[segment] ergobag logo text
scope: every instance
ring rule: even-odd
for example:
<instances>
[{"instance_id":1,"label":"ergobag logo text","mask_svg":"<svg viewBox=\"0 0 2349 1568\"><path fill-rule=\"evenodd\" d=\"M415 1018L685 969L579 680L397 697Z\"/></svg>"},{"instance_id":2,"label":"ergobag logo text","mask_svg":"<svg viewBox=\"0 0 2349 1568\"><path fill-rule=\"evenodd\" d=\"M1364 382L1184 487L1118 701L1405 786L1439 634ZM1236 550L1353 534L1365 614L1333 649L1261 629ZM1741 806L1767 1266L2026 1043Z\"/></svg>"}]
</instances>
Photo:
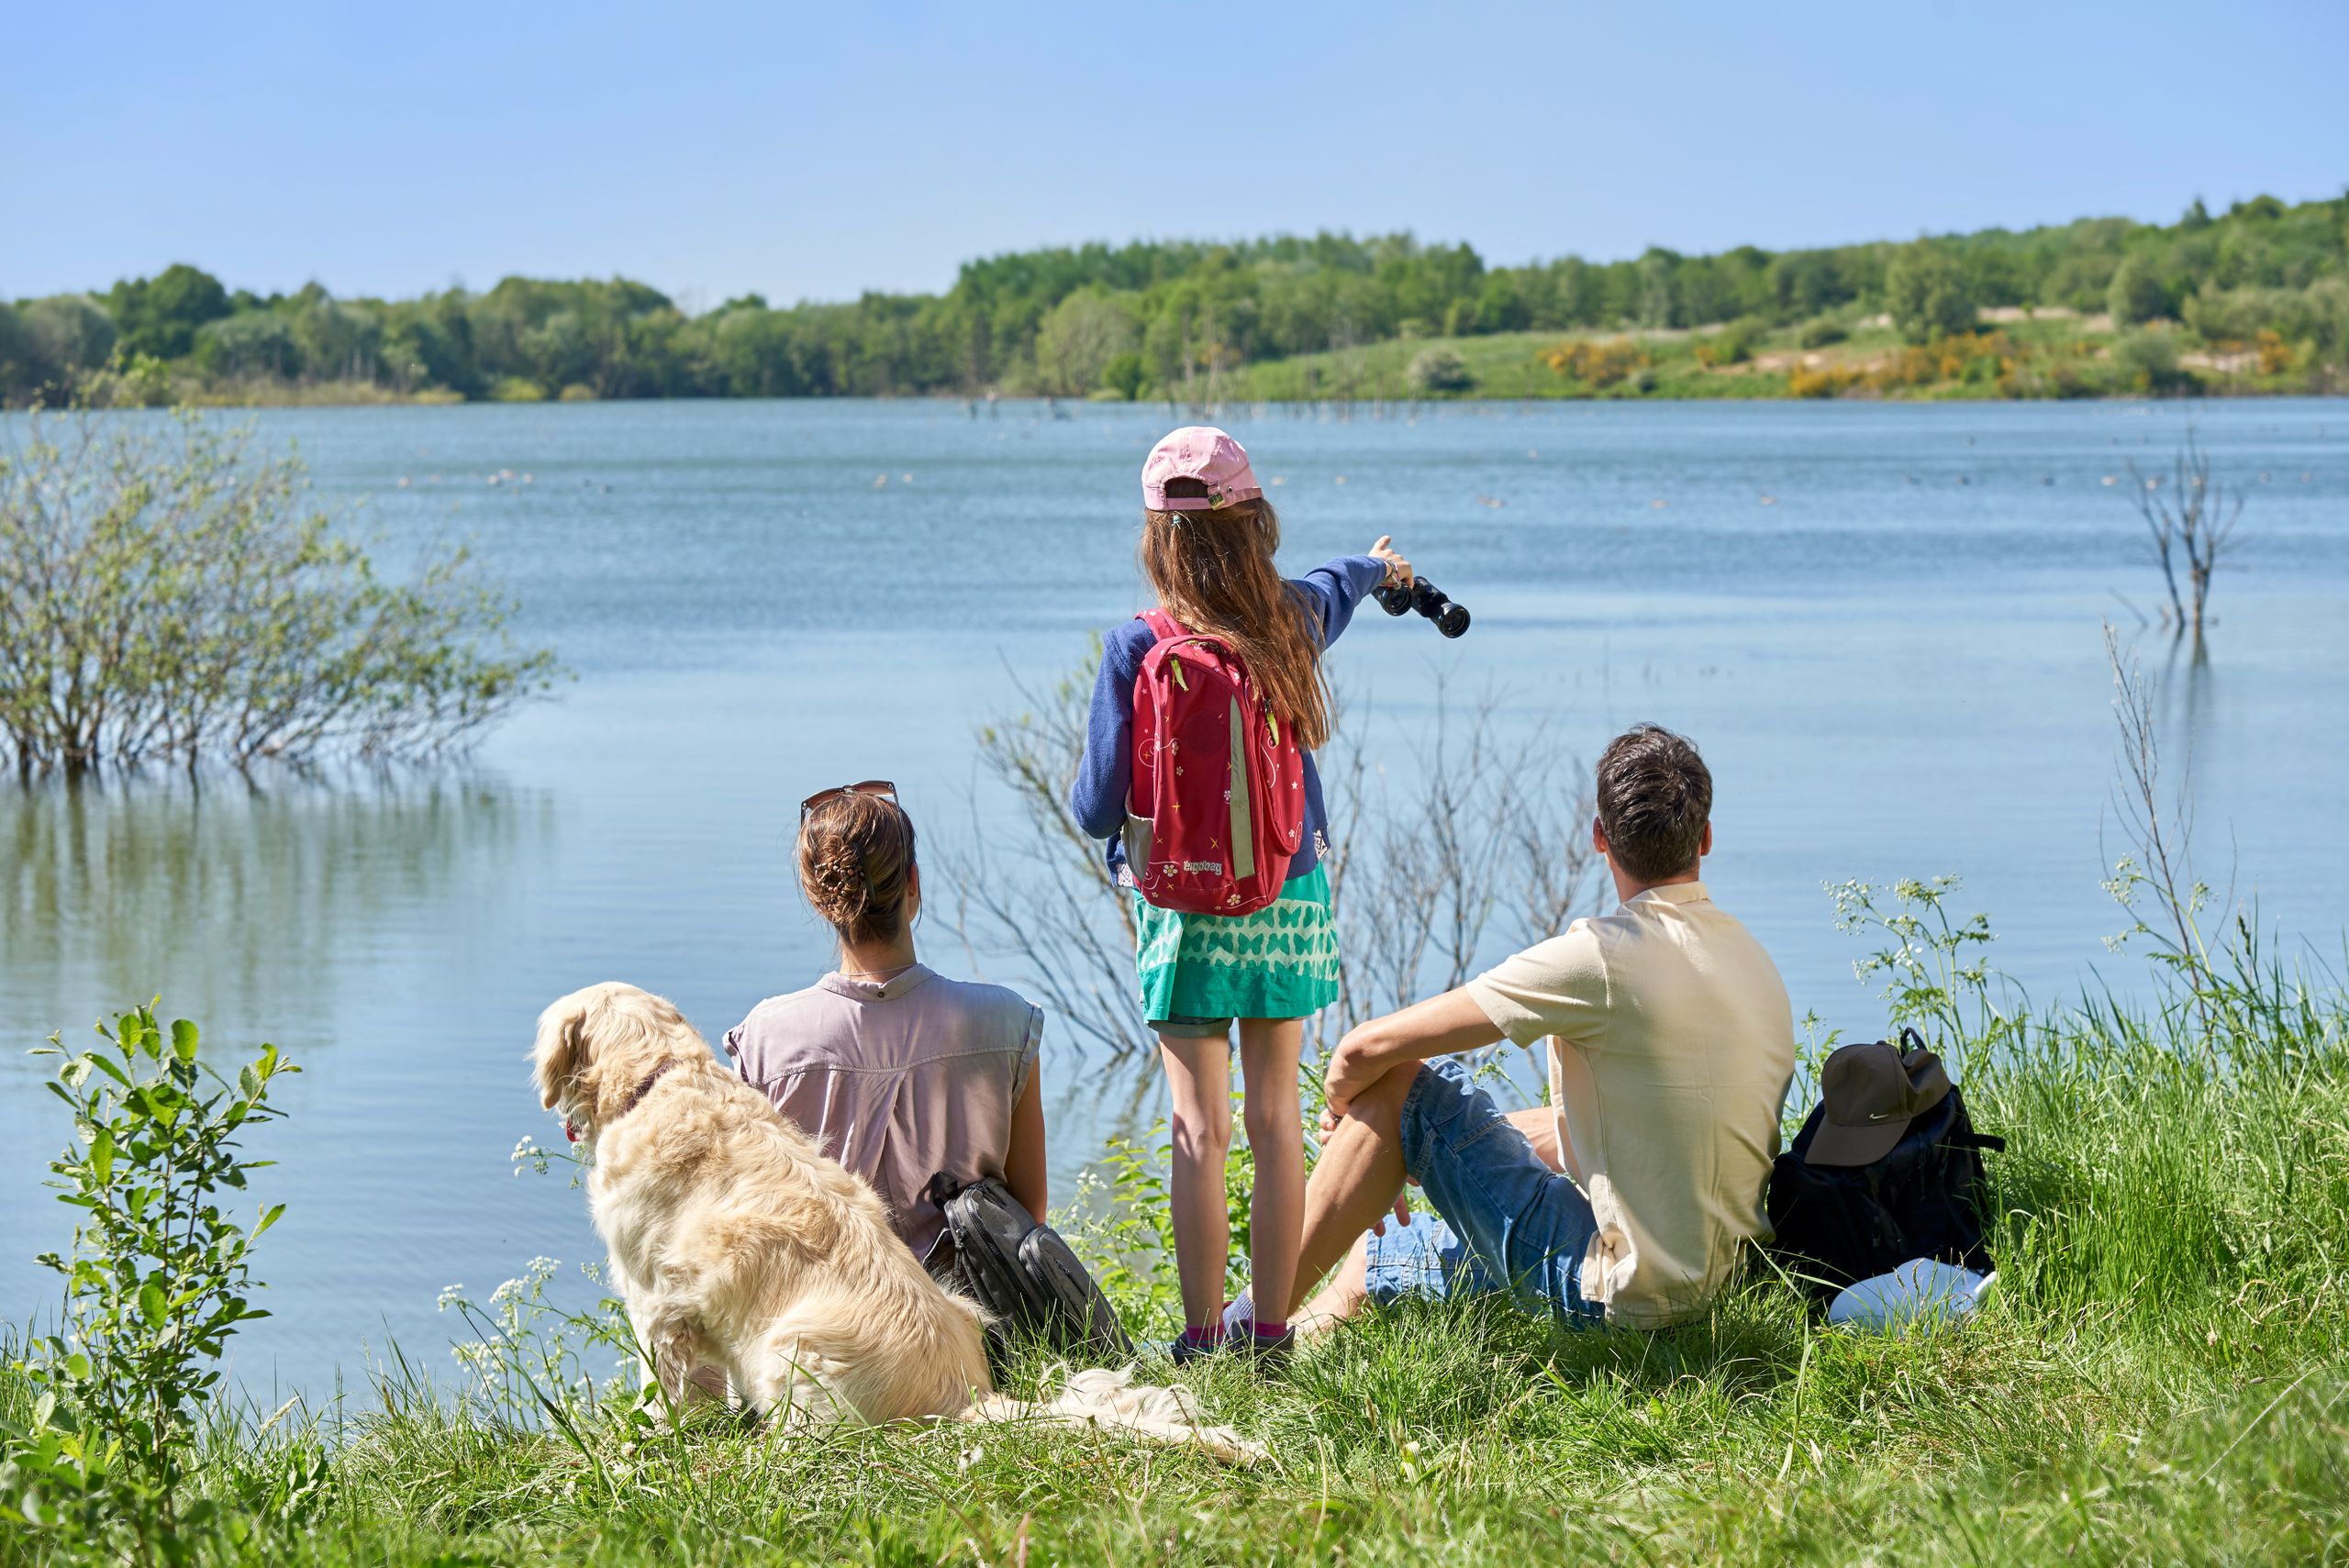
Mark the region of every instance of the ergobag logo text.
<instances>
[{"instance_id":1,"label":"ergobag logo text","mask_svg":"<svg viewBox=\"0 0 2349 1568\"><path fill-rule=\"evenodd\" d=\"M1178 912L1235 916L1260 910L1275 901L1302 839L1305 811L1302 755L1288 728L1269 712L1254 680L1240 659L1219 639L1186 631L1161 609L1141 616L1158 639L1145 656L1133 691L1132 782L1124 842L1129 870L1145 901Z\"/></svg>"}]
</instances>

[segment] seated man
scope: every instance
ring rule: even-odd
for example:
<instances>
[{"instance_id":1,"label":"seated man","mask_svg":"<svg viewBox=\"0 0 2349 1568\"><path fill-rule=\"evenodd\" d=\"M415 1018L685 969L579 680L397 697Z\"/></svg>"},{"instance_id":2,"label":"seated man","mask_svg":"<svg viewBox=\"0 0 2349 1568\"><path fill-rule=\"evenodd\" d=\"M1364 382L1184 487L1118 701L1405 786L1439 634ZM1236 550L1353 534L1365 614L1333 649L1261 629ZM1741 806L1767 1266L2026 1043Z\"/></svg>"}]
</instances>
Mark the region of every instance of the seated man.
<instances>
[{"instance_id":1,"label":"seated man","mask_svg":"<svg viewBox=\"0 0 2349 1568\"><path fill-rule=\"evenodd\" d=\"M1305 1311L1309 1325L1325 1328L1372 1300L1501 1289L1568 1322L1600 1320L1653 1329L1700 1315L1737 1265L1743 1244L1769 1234L1762 1206L1796 1054L1789 1002L1775 964L1743 926L1714 905L1698 878L1700 857L1711 851L1709 772L1690 742L1645 725L1616 738L1598 762L1594 837L1622 902L1611 915L1583 919L1455 990L1351 1030L1329 1062L1324 1150L1308 1185L1298 1296L1344 1256L1341 1274ZM1504 1117L1455 1056L1506 1038L1524 1046L1549 1038L1552 1106ZM1441 1218L1408 1220L1405 1179L1421 1185ZM1375 1226L1391 1208L1401 1224Z\"/></svg>"}]
</instances>

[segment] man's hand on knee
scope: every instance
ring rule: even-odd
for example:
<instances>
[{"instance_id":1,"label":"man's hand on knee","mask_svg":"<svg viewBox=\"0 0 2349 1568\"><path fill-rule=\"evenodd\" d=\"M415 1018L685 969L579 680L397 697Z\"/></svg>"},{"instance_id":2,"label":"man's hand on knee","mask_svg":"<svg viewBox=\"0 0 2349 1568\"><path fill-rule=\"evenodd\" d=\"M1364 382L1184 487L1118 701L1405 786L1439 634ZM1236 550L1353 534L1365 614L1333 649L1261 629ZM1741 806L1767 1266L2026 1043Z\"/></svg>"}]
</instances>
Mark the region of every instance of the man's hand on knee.
<instances>
[{"instance_id":1,"label":"man's hand on knee","mask_svg":"<svg viewBox=\"0 0 2349 1568\"><path fill-rule=\"evenodd\" d=\"M1402 1106L1420 1066L1416 1060L1397 1064L1356 1081L1346 1079L1342 1098L1333 1086L1341 1084L1340 1054L1333 1054L1325 1089L1328 1097L1319 1121L1324 1137L1335 1135L1341 1124L1350 1120L1371 1128L1384 1137L1398 1133Z\"/></svg>"},{"instance_id":2,"label":"man's hand on knee","mask_svg":"<svg viewBox=\"0 0 2349 1568\"><path fill-rule=\"evenodd\" d=\"M1324 1123L1331 1124L1350 1114L1360 1098L1400 1071L1402 1087L1407 1089L1421 1061L1495 1044L1502 1035L1465 987L1415 1004L1397 1013L1366 1021L1349 1031L1330 1056L1323 1084L1329 1106Z\"/></svg>"}]
</instances>

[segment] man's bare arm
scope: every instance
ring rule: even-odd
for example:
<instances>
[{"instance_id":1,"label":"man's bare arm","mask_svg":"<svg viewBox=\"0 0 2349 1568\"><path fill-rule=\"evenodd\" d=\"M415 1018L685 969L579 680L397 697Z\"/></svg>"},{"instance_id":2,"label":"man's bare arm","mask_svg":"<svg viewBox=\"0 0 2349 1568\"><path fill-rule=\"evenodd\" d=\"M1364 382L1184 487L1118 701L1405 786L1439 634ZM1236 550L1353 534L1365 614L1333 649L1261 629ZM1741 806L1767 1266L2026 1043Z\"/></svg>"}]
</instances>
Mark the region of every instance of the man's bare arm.
<instances>
[{"instance_id":1,"label":"man's bare arm","mask_svg":"<svg viewBox=\"0 0 2349 1568\"><path fill-rule=\"evenodd\" d=\"M1397 1012L1367 1021L1348 1033L1333 1052L1324 1079L1328 1107L1323 1117L1326 1129L1343 1117L1353 1099L1396 1067L1494 1044L1503 1036L1464 986L1415 1004Z\"/></svg>"}]
</instances>

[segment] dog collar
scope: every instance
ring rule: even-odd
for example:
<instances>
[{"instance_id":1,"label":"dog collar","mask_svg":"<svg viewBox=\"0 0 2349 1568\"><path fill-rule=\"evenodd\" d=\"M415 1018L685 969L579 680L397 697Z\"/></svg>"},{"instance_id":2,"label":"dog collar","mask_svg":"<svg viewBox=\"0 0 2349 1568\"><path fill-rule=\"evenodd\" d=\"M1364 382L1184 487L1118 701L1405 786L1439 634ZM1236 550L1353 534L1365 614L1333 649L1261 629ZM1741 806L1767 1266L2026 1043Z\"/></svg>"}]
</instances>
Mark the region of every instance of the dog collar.
<instances>
[{"instance_id":1,"label":"dog collar","mask_svg":"<svg viewBox=\"0 0 2349 1568\"><path fill-rule=\"evenodd\" d=\"M639 1083L624 1103L604 1125L618 1119L636 1107L663 1074L678 1064L674 1059L659 1064ZM565 1129L567 1139L573 1143L578 1141L580 1136L573 1123L566 1118Z\"/></svg>"}]
</instances>

